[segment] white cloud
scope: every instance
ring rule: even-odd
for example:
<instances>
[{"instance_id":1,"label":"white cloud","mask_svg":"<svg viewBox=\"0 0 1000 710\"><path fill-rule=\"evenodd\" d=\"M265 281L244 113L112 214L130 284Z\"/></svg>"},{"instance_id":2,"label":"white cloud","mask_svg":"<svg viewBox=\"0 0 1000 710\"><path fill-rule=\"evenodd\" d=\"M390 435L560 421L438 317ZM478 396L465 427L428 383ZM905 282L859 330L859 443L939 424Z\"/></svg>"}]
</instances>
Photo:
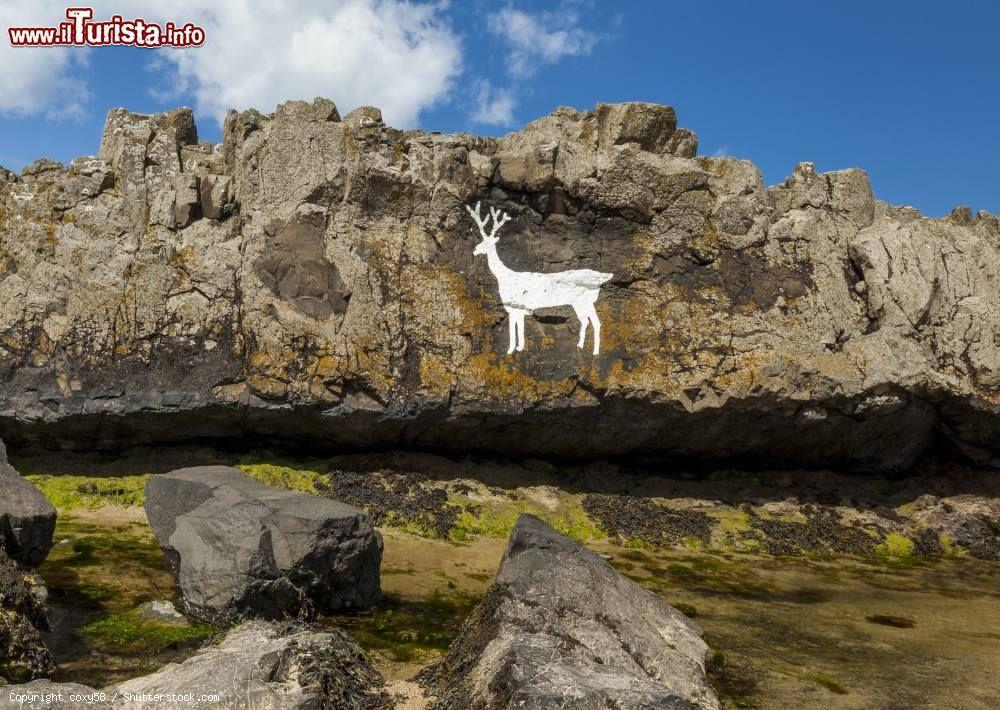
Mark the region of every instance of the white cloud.
<instances>
[{"instance_id":1,"label":"white cloud","mask_svg":"<svg viewBox=\"0 0 1000 710\"><path fill-rule=\"evenodd\" d=\"M588 55L598 40L597 34L579 27L579 16L568 3L563 3L559 10L530 13L509 7L488 16L488 27L492 33L501 37L508 47L507 67L512 76L519 78L529 77L536 73L540 66L555 63L566 57Z\"/></svg>"},{"instance_id":2,"label":"white cloud","mask_svg":"<svg viewBox=\"0 0 1000 710\"><path fill-rule=\"evenodd\" d=\"M481 80L475 83L475 105L469 116L473 122L482 124L508 126L514 123L513 110L516 104L514 97L509 88L494 89L488 80Z\"/></svg>"},{"instance_id":3,"label":"white cloud","mask_svg":"<svg viewBox=\"0 0 1000 710\"><path fill-rule=\"evenodd\" d=\"M80 49L36 47L12 47L7 36L7 28L37 24L54 25L64 16L65 5L46 7L50 3L33 0L4 0L0 5L0 32L4 33L0 41L0 115L16 116L43 115L51 117L76 117L82 115L89 92L80 74L87 62L87 51Z\"/></svg>"},{"instance_id":4,"label":"white cloud","mask_svg":"<svg viewBox=\"0 0 1000 710\"><path fill-rule=\"evenodd\" d=\"M732 157L732 154L729 147L730 146L722 145L715 150L712 154L712 157L721 158Z\"/></svg>"},{"instance_id":5,"label":"white cloud","mask_svg":"<svg viewBox=\"0 0 1000 710\"><path fill-rule=\"evenodd\" d=\"M457 35L444 17L440 5L414 4L397 0L345 0L328 4L305 0L285 0L265 6L243 0L219 3L214 0L179 0L172 11L185 18L196 17L204 25L208 39L202 47L191 50L168 50L160 56L176 70L172 79L193 90L199 110L221 118L231 106L240 109L255 107L268 111L286 99L311 99L319 95L333 99L343 111L366 104L380 107L388 124L406 128L414 126L421 111L444 98L461 68L461 48Z\"/></svg>"},{"instance_id":6,"label":"white cloud","mask_svg":"<svg viewBox=\"0 0 1000 710\"><path fill-rule=\"evenodd\" d=\"M380 107L388 124L406 128L415 125L421 111L445 98L461 68L461 45L440 4L419 4L402 0L340 0L322 3L308 0L278 0L266 4L244 0L173 0L169 3L154 0L94 1L95 19L107 19L113 13L155 21L195 22L205 28L207 40L202 47L183 50L155 50L154 65L163 77L159 95L192 92L198 111L221 119L229 108L271 110L281 101L328 96L344 111L366 103ZM40 58L10 54L19 51L4 45L0 59L0 111L34 113L82 106L87 93L75 58L78 50L40 48L29 50ZM54 24L64 17L65 1L29 0L5 0L2 18L10 24Z\"/></svg>"}]
</instances>

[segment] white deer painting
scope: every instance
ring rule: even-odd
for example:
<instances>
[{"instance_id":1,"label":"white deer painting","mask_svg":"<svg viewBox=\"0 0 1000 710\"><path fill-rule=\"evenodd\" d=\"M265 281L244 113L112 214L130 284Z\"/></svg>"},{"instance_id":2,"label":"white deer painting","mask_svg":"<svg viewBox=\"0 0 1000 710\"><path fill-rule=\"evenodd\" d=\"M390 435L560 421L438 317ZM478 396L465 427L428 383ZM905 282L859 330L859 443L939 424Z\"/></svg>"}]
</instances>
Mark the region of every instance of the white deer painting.
<instances>
[{"instance_id":1,"label":"white deer painting","mask_svg":"<svg viewBox=\"0 0 1000 710\"><path fill-rule=\"evenodd\" d=\"M524 318L537 309L567 305L571 306L580 322L578 349L584 347L588 322L593 328L593 355L599 354L601 325L595 307L601 285L612 278L613 274L584 269L545 273L514 271L503 264L497 252L498 230L511 219L509 215L491 207L487 215L480 216L480 202L474 208L466 205L467 210L477 224L482 240L474 249L474 255L486 255L489 268L497 280L501 299L509 319L509 346L507 354L523 350L525 343ZM492 227L488 234L486 228L492 218Z\"/></svg>"}]
</instances>

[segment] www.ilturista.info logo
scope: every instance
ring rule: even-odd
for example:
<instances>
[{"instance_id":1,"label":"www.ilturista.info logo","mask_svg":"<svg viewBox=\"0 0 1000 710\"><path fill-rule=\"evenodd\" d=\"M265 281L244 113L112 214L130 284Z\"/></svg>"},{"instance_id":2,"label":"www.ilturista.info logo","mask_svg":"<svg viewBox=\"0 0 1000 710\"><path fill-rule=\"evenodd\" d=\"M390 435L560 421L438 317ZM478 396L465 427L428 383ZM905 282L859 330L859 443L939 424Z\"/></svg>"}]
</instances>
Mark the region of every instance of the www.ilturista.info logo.
<instances>
[{"instance_id":1,"label":"www.ilturista.info logo","mask_svg":"<svg viewBox=\"0 0 1000 710\"><path fill-rule=\"evenodd\" d=\"M167 22L162 25L139 18L128 20L119 15L113 15L109 21L93 22L93 9L87 7L67 8L65 15L68 21L59 23L57 27L10 27L8 33L11 45L17 47L60 46L103 46L112 45L146 47L197 47L205 42L205 29L189 22L181 26L173 22Z\"/></svg>"}]
</instances>

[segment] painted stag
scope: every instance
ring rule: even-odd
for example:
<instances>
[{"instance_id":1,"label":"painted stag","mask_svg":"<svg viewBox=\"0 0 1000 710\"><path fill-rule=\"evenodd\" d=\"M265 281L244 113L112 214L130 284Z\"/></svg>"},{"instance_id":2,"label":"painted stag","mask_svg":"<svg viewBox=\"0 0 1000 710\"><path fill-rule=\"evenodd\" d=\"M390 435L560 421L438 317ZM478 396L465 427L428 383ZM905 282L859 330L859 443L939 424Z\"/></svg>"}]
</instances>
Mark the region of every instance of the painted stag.
<instances>
[{"instance_id":1,"label":"painted stag","mask_svg":"<svg viewBox=\"0 0 1000 710\"><path fill-rule=\"evenodd\" d=\"M535 310L566 305L571 306L580 322L578 348L584 347L588 322L593 327L593 354L599 354L601 323L594 307L602 285L612 278L613 274L581 269L550 273L523 272L510 269L501 260L497 252L498 232L510 219L510 215L491 207L488 214L480 215L480 202L474 209L466 204L466 209L477 224L482 240L474 249L474 255L486 255L489 268L497 280L501 299L509 317L509 343L508 354L523 350L525 343L524 318ZM487 227L492 219L492 225L488 234Z\"/></svg>"}]
</instances>

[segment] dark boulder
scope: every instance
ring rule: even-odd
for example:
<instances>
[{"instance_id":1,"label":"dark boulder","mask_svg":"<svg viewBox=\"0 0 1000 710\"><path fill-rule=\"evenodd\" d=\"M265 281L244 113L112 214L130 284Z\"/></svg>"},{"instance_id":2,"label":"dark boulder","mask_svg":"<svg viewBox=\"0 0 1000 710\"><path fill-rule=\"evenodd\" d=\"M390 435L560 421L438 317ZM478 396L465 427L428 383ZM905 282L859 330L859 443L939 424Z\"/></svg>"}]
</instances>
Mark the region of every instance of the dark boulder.
<instances>
[{"instance_id":1,"label":"dark boulder","mask_svg":"<svg viewBox=\"0 0 1000 710\"><path fill-rule=\"evenodd\" d=\"M0 676L12 681L24 681L48 674L55 668L51 654L41 639L40 631L49 630L48 622L39 592L40 586L33 574L24 570L9 557L0 543Z\"/></svg>"},{"instance_id":2,"label":"dark boulder","mask_svg":"<svg viewBox=\"0 0 1000 710\"><path fill-rule=\"evenodd\" d=\"M0 541L10 558L25 566L36 567L43 561L51 548L56 519L56 511L39 489L26 480L8 463L4 444L0 440Z\"/></svg>"},{"instance_id":3,"label":"dark boulder","mask_svg":"<svg viewBox=\"0 0 1000 710\"><path fill-rule=\"evenodd\" d=\"M380 567L383 544L365 512L326 498L271 488L232 468L215 466L190 468L150 477L146 487L145 512L179 586L187 612L211 623L226 624L245 617L278 618L370 606L380 597Z\"/></svg>"},{"instance_id":4,"label":"dark boulder","mask_svg":"<svg viewBox=\"0 0 1000 710\"><path fill-rule=\"evenodd\" d=\"M467 621L444 661L424 673L424 681L438 698L436 710L476 710L566 708L593 710L655 708L719 709L720 703L705 677L707 649L697 625L654 594L625 579L597 555L556 532L534 516L523 515L516 524L493 586Z\"/></svg>"}]
</instances>

